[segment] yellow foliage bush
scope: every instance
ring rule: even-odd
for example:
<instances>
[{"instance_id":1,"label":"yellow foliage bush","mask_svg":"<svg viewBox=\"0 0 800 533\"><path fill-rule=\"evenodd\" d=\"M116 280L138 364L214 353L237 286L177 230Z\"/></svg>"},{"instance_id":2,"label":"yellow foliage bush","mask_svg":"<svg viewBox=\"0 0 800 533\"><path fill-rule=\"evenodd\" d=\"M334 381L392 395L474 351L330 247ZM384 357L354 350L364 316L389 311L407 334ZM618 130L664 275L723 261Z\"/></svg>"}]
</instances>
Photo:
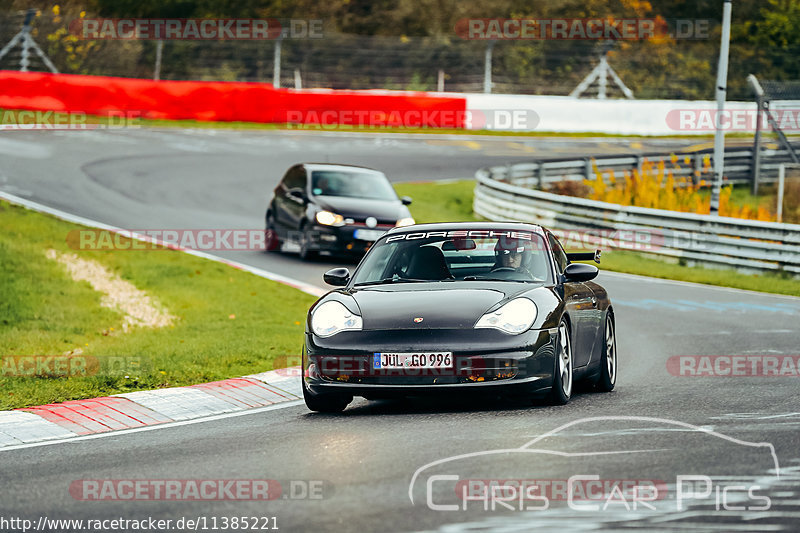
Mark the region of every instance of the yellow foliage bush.
<instances>
[{"instance_id":1,"label":"yellow foliage bush","mask_svg":"<svg viewBox=\"0 0 800 533\"><path fill-rule=\"evenodd\" d=\"M667 169L664 161L657 162L643 161L641 170L625 171L620 181L611 168L603 174L594 162L593 166L595 179L583 181L590 189L590 199L623 205L644 207L702 214L708 214L710 210L710 198L706 195L700 194L699 189L704 182L698 179L696 184L691 177L674 177L674 170L680 168L677 156L673 155L672 162L673 168ZM763 206L755 210L747 206L737 206L729 202L733 186L724 186L721 191L719 212L720 216L768 221L774 221L776 216ZM710 162L706 156L703 162L705 171L710 170ZM608 177L608 184L604 178L604 175ZM686 158L683 163L691 162Z\"/></svg>"}]
</instances>

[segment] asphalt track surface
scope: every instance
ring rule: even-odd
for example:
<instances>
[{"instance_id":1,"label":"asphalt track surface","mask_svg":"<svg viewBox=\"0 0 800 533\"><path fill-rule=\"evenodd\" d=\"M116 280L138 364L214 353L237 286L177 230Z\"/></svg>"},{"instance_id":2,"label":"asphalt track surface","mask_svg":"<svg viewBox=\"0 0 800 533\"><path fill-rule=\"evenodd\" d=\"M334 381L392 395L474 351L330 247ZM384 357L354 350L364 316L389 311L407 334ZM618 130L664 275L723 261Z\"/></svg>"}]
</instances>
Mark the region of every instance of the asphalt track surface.
<instances>
[{"instance_id":1,"label":"asphalt track surface","mask_svg":"<svg viewBox=\"0 0 800 533\"><path fill-rule=\"evenodd\" d=\"M205 517L207 530L226 517L274 517L280 531L555 531L639 529L653 530L790 531L800 528L800 398L797 377L679 377L668 372L667 358L682 355L798 356L800 299L693 285L602 272L598 280L608 289L616 310L620 371L617 391L604 395L580 390L566 407L525 406L501 400L477 401L465 398L371 402L356 400L341 416L317 415L296 404L138 431L121 432L71 442L0 451L0 518L97 519L172 519ZM289 164L310 160L362 164L383 169L395 180L467 178L480 166L545 155L617 153L679 148L691 142L591 139L498 139L150 129L102 132L14 132L0 136L0 190L105 223L127 228L261 228L268 194ZM72 482L88 479L267 479L280 481L284 493L274 501L79 501L68 491ZM535 480L557 486L579 475L598 475L601 480L630 480L643 487L649 480L664 484L663 498L647 502L648 493L640 493L635 509L630 493L586 501L576 492L572 509L560 490L545 489L537 498L519 498L510 488L488 503L459 499L456 480ZM337 261L300 262L296 255L239 252L220 255L321 286L321 273ZM677 486L679 476L698 475L697 492L708 495L689 500L688 483ZM301 486L322 487L321 498L303 497ZM456 505L459 510L435 510L430 505Z\"/></svg>"}]
</instances>

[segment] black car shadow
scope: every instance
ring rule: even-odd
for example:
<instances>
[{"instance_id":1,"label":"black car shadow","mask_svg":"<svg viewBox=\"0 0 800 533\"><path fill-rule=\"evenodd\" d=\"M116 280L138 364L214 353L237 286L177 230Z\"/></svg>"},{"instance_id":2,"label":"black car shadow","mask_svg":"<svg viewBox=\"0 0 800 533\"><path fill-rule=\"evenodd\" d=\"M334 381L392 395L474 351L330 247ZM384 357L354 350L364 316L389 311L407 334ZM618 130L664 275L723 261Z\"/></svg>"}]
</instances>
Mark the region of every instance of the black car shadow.
<instances>
[{"instance_id":1,"label":"black car shadow","mask_svg":"<svg viewBox=\"0 0 800 533\"><path fill-rule=\"evenodd\" d=\"M308 412L305 416L310 417L334 418L347 417L369 417L379 415L449 414L458 413L475 413L488 412L495 413L523 411L537 412L552 409L567 410L570 406L579 407L596 395L588 389L581 388L576 390L569 404L562 406L553 405L546 399L525 400L496 395L485 395L477 396L471 395L408 397L372 400L357 398L342 413L328 414Z\"/></svg>"}]
</instances>

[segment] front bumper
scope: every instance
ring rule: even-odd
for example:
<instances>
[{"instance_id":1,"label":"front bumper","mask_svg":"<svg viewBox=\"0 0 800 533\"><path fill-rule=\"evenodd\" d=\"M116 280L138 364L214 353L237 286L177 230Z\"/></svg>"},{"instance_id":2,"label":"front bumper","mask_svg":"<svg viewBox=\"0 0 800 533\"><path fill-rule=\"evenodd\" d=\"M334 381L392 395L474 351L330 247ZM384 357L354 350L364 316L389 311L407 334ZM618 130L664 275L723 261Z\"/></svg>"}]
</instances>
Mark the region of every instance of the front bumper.
<instances>
[{"instance_id":1,"label":"front bumper","mask_svg":"<svg viewBox=\"0 0 800 533\"><path fill-rule=\"evenodd\" d=\"M358 396L395 395L417 395L474 391L532 394L549 390L552 384L553 376L557 328L530 331L519 335L509 335L496 330L428 329L345 332L323 339L307 332L303 354L303 381L309 394L320 394L335 392ZM394 353L426 353L453 352L453 367L445 369L409 369L391 370L375 368L374 355L381 352Z\"/></svg>"},{"instance_id":2,"label":"front bumper","mask_svg":"<svg viewBox=\"0 0 800 533\"><path fill-rule=\"evenodd\" d=\"M365 225L351 224L339 227L327 226L315 224L308 233L309 241L309 249L320 252L325 252L337 255L363 255L380 236L376 233L368 238L362 238L360 234L364 232L379 232L383 233L395 226L391 225L379 225L374 228L369 228Z\"/></svg>"}]
</instances>

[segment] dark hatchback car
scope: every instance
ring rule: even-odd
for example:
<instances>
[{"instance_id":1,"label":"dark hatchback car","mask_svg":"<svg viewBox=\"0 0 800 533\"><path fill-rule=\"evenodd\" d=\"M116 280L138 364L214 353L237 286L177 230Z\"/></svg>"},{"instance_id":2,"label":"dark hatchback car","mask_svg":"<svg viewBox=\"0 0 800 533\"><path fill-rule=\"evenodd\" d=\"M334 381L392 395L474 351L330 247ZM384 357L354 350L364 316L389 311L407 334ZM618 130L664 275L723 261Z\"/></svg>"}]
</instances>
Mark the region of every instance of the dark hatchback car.
<instances>
[{"instance_id":1,"label":"dark hatchback car","mask_svg":"<svg viewBox=\"0 0 800 533\"><path fill-rule=\"evenodd\" d=\"M572 261L600 260L597 253L565 253L554 234L535 224L478 222L417 225L390 230L376 242L352 274L345 268L332 269L324 275L325 282L338 287L318 300L308 312L303 351L303 393L307 406L313 411L334 412L343 410L356 395L371 399L429 394L497 394L525 398L548 396L554 404L568 403L575 380L587 380L599 391L611 391L616 384L617 362L613 308L604 287L592 281L599 272L595 266Z\"/></svg>"},{"instance_id":2,"label":"dark hatchback car","mask_svg":"<svg viewBox=\"0 0 800 533\"><path fill-rule=\"evenodd\" d=\"M265 213L267 250L280 250L283 243L287 241L299 244L301 258L308 259L321 252L333 255L362 256L375 241L389 229L414 224L407 206L412 202L408 197L399 198L383 173L369 168L345 165L302 163L293 166L287 171L274 191Z\"/></svg>"}]
</instances>

